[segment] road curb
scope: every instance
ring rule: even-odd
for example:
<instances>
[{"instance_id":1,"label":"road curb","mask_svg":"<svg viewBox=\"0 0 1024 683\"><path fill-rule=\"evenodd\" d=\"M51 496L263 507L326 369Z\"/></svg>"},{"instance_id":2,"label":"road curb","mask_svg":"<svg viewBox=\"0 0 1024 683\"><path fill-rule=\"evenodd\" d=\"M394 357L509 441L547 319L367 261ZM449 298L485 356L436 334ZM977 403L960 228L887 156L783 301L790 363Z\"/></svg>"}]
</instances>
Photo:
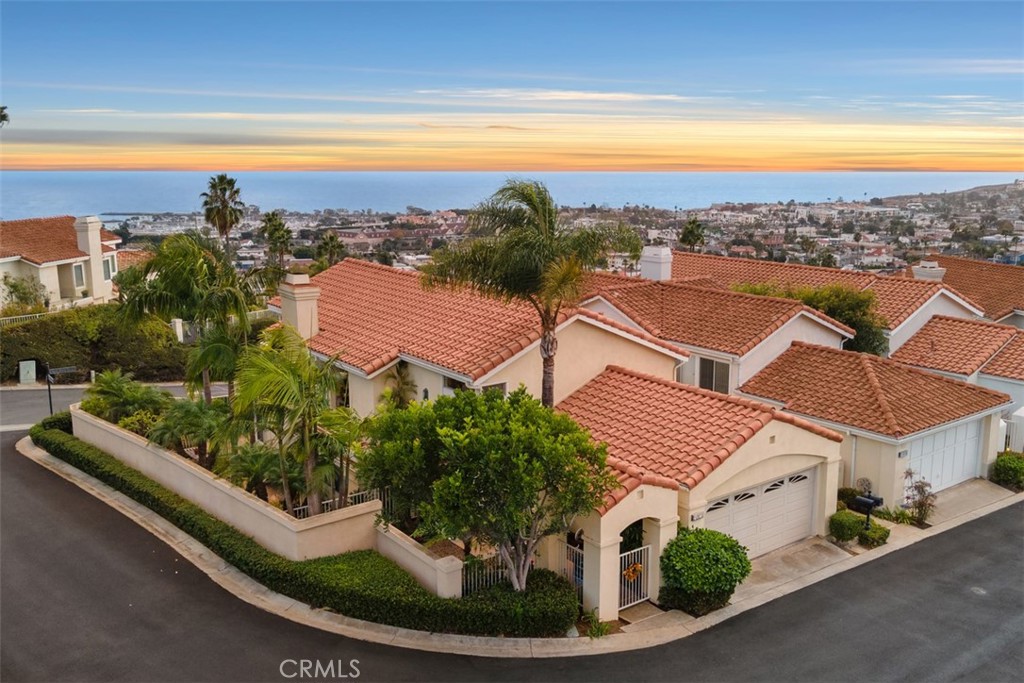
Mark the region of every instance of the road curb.
<instances>
[{"instance_id":1,"label":"road curb","mask_svg":"<svg viewBox=\"0 0 1024 683\"><path fill-rule=\"evenodd\" d=\"M712 627L737 615L948 530L1024 500L1024 492L1014 495L868 552L845 559L735 603L703 617L665 627L630 633L620 633L600 639L572 638L533 639L480 637L423 632L354 619L327 610L315 608L270 590L232 566L196 540L148 508L36 446L27 435L16 443L16 451L87 492L132 520L175 550L217 584L239 599L258 608L294 622L361 641L429 652L499 658L545 658L586 656L644 649L676 641Z\"/></svg>"}]
</instances>

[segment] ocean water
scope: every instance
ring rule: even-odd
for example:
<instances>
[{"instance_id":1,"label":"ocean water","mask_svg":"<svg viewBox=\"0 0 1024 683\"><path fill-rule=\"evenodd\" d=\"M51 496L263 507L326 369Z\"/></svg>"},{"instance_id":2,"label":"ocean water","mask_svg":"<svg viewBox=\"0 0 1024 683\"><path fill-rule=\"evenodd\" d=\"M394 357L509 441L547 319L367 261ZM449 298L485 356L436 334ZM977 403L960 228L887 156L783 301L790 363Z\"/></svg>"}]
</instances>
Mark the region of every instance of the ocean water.
<instances>
[{"instance_id":1,"label":"ocean water","mask_svg":"<svg viewBox=\"0 0 1024 683\"><path fill-rule=\"evenodd\" d=\"M257 205L263 210L279 208L306 212L326 208L396 212L412 205L427 209L469 208L486 198L510 176L543 180L559 204L572 206L641 204L670 209L702 208L718 202L824 201L963 190L978 186L1014 182L1014 173L856 172L791 173L707 172L563 172L509 173L485 172L235 172L244 202ZM210 172L107 172L1 171L0 176L0 218L9 219L69 214L185 212L198 210Z\"/></svg>"}]
</instances>

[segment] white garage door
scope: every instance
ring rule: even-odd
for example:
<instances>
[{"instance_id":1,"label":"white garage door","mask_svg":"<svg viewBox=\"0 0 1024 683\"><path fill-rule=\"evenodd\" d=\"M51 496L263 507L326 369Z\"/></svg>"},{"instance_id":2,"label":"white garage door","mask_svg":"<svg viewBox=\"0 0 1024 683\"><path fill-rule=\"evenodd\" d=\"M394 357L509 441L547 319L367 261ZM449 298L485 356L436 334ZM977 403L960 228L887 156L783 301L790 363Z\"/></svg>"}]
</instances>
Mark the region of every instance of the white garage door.
<instances>
[{"instance_id":1,"label":"white garage door","mask_svg":"<svg viewBox=\"0 0 1024 683\"><path fill-rule=\"evenodd\" d=\"M938 491L978 476L981 445L981 419L946 429L929 436L912 441L909 445L908 467L915 472L915 479L924 479L932 485L932 491Z\"/></svg>"},{"instance_id":2,"label":"white garage door","mask_svg":"<svg viewBox=\"0 0 1024 683\"><path fill-rule=\"evenodd\" d=\"M749 557L755 557L812 535L813 509L815 494L815 473L813 468L805 471L789 475L744 491L737 492L713 502L709 505L705 520L706 527L725 533L735 538L748 549Z\"/></svg>"}]
</instances>

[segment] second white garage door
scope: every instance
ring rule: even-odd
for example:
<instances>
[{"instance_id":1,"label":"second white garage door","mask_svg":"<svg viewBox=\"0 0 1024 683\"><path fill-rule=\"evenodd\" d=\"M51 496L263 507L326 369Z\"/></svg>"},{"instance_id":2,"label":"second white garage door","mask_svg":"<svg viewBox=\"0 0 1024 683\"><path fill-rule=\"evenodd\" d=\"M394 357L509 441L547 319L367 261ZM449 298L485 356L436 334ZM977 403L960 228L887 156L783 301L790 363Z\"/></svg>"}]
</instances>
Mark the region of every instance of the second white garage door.
<instances>
[{"instance_id":1,"label":"second white garage door","mask_svg":"<svg viewBox=\"0 0 1024 683\"><path fill-rule=\"evenodd\" d=\"M808 470L792 474L711 502L705 517L706 527L728 534L747 547L749 556L755 557L812 535L813 515L815 492L815 470Z\"/></svg>"},{"instance_id":2,"label":"second white garage door","mask_svg":"<svg viewBox=\"0 0 1024 683\"><path fill-rule=\"evenodd\" d=\"M932 435L912 441L908 447L909 454L908 467L915 472L914 478L929 481L933 493L978 476L981 447L981 419L957 426L947 428Z\"/></svg>"}]
</instances>

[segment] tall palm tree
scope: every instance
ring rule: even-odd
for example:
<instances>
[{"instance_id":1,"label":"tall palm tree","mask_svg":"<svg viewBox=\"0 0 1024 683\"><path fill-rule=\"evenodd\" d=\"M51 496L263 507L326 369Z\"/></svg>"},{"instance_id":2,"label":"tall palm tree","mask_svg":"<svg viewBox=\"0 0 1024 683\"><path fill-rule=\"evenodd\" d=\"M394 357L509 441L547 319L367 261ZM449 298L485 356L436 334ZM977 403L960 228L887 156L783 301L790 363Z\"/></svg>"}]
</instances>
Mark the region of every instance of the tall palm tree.
<instances>
[{"instance_id":1,"label":"tall palm tree","mask_svg":"<svg viewBox=\"0 0 1024 683\"><path fill-rule=\"evenodd\" d=\"M185 382L190 391L205 390L204 371L208 381L220 381L227 382L229 404L233 402L234 392L234 375L237 362L246 345L246 335L237 322L222 326L216 326L200 336L197 343L190 351L186 368Z\"/></svg>"},{"instance_id":2,"label":"tall palm tree","mask_svg":"<svg viewBox=\"0 0 1024 683\"><path fill-rule=\"evenodd\" d=\"M385 390L377 400L382 401L390 401L397 408L402 409L406 408L416 399L417 391L417 385L411 374L410 368L407 362L400 360L385 374Z\"/></svg>"},{"instance_id":3,"label":"tall palm tree","mask_svg":"<svg viewBox=\"0 0 1024 683\"><path fill-rule=\"evenodd\" d=\"M166 448L172 449L188 458L187 448L195 448L199 465L207 469L212 469L215 461L216 451L213 445L230 415L225 403L221 401L211 405L205 402L185 399L172 402L160 419L151 429L148 436L150 440Z\"/></svg>"},{"instance_id":4,"label":"tall palm tree","mask_svg":"<svg viewBox=\"0 0 1024 683\"><path fill-rule=\"evenodd\" d=\"M339 262L345 255L347 250L334 231L327 231L321 237L316 249L316 257L325 261L328 266L332 266Z\"/></svg>"},{"instance_id":5,"label":"tall palm tree","mask_svg":"<svg viewBox=\"0 0 1024 683\"><path fill-rule=\"evenodd\" d=\"M7 106L0 106L0 129L10 121L9 116L7 112Z\"/></svg>"},{"instance_id":6,"label":"tall palm tree","mask_svg":"<svg viewBox=\"0 0 1024 683\"><path fill-rule=\"evenodd\" d=\"M696 217L692 217L684 224L682 232L679 238L679 243L689 248L690 252L694 252L698 246L705 244L705 228Z\"/></svg>"},{"instance_id":7,"label":"tall palm tree","mask_svg":"<svg viewBox=\"0 0 1024 683\"><path fill-rule=\"evenodd\" d=\"M133 324L150 312L165 319L180 318L192 322L204 336L211 329L226 329L234 318L242 335L249 330L248 310L257 292L263 290L262 274L258 271L239 276L219 248L216 242L194 232L172 235L163 241L152 259L141 266L143 283L129 291L121 311L126 324ZM212 402L210 367L204 366L201 373L206 403Z\"/></svg>"},{"instance_id":8,"label":"tall palm tree","mask_svg":"<svg viewBox=\"0 0 1024 683\"><path fill-rule=\"evenodd\" d=\"M510 179L488 200L476 208L469 219L474 238L443 248L433 254L433 263L424 268L423 282L426 287L467 288L486 296L508 301L525 301L535 309L540 320L541 332L540 352L543 364L542 403L549 407L554 405L554 360L557 349L556 327L562 313L576 304L581 296L587 274L611 251L629 252L634 260L638 258L643 244L636 232L623 225L574 229L560 220L556 205L546 187L541 182Z\"/></svg>"},{"instance_id":9,"label":"tall palm tree","mask_svg":"<svg viewBox=\"0 0 1024 683\"><path fill-rule=\"evenodd\" d=\"M270 256L276 259L278 268L283 271L284 267L284 260L289 251L292 234L285 224L281 214L277 211L272 211L264 214L259 229L259 234L267 243Z\"/></svg>"},{"instance_id":10,"label":"tall palm tree","mask_svg":"<svg viewBox=\"0 0 1024 683\"><path fill-rule=\"evenodd\" d=\"M249 347L240 359L236 376L238 384L234 407L237 412L253 410L279 422L274 429L279 448L282 477L286 474L286 449L294 450L302 462L309 515L321 513L321 495L331 484L322 473L318 442L327 437L348 438L356 432L357 418L349 408L330 408L329 395L337 389L339 379L333 358L320 364L311 356L304 341L294 328L284 325L265 329L258 345ZM286 490L286 505L290 506L290 494Z\"/></svg>"},{"instance_id":11,"label":"tall palm tree","mask_svg":"<svg viewBox=\"0 0 1024 683\"><path fill-rule=\"evenodd\" d=\"M208 184L208 192L202 192L204 216L207 223L214 227L224 243L224 254L230 254L230 232L240 223L245 205L240 198L240 190L236 184L236 180L223 173L210 178Z\"/></svg>"}]
</instances>

